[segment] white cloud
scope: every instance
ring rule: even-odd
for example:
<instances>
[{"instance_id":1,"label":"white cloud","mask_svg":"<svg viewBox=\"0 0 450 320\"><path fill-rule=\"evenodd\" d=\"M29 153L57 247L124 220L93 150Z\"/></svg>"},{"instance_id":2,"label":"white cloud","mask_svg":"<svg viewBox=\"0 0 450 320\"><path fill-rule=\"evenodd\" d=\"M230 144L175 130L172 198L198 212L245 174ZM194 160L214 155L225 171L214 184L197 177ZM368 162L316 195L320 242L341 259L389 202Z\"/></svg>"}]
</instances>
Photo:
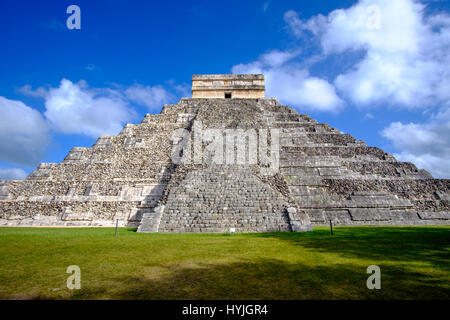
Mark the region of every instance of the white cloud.
<instances>
[{"instance_id":1,"label":"white cloud","mask_svg":"<svg viewBox=\"0 0 450 320\"><path fill-rule=\"evenodd\" d=\"M270 52L262 55L261 55L259 59L261 64L268 67L279 67L289 61L298 56L301 51L300 50L294 51L284 51L274 50Z\"/></svg>"},{"instance_id":2,"label":"white cloud","mask_svg":"<svg viewBox=\"0 0 450 320\"><path fill-rule=\"evenodd\" d=\"M27 175L27 174L23 169L17 168L12 168L8 169L0 169L0 179L13 180L20 180L24 179Z\"/></svg>"},{"instance_id":3,"label":"white cloud","mask_svg":"<svg viewBox=\"0 0 450 320\"><path fill-rule=\"evenodd\" d=\"M173 89L177 95L178 98L185 97L190 97L191 95L191 85L186 83L178 85L174 84L173 85Z\"/></svg>"},{"instance_id":4,"label":"white cloud","mask_svg":"<svg viewBox=\"0 0 450 320\"><path fill-rule=\"evenodd\" d=\"M44 154L46 147L50 141L48 133L48 125L39 112L27 106L21 102L0 97L0 158L7 161L20 165L31 166L36 165Z\"/></svg>"},{"instance_id":5,"label":"white cloud","mask_svg":"<svg viewBox=\"0 0 450 320\"><path fill-rule=\"evenodd\" d=\"M327 22L327 18L321 14L313 17L306 21L300 19L298 13L292 10L288 10L284 15L284 19L289 29L294 35L298 37L302 37L305 31L308 31L317 36L323 31L325 27Z\"/></svg>"},{"instance_id":6,"label":"white cloud","mask_svg":"<svg viewBox=\"0 0 450 320\"><path fill-rule=\"evenodd\" d=\"M366 113L364 117L364 119L374 119L374 115L371 113Z\"/></svg>"},{"instance_id":7,"label":"white cloud","mask_svg":"<svg viewBox=\"0 0 450 320\"><path fill-rule=\"evenodd\" d=\"M135 114L121 92L110 89L89 89L84 81L78 83L74 83L67 79L63 79L58 88L52 88L47 92L45 104L46 108L45 115L48 120L54 129L65 134L83 134L93 137L97 137L102 134L117 134L126 122L134 118Z\"/></svg>"},{"instance_id":8,"label":"white cloud","mask_svg":"<svg viewBox=\"0 0 450 320\"><path fill-rule=\"evenodd\" d=\"M33 90L31 85L25 85L17 89L17 93L18 92L24 95L34 97L45 98L47 95L47 90L42 87L40 87L35 90Z\"/></svg>"},{"instance_id":9,"label":"white cloud","mask_svg":"<svg viewBox=\"0 0 450 320\"><path fill-rule=\"evenodd\" d=\"M340 96L360 107L384 105L396 108L413 108L442 109L439 113L431 117L427 123L412 123L406 124L399 122L391 123L381 134L388 138L399 151L395 156L400 160L414 162L417 166L428 170L437 177L450 177L450 108L443 107L450 101L450 15L441 13L435 14L425 14L426 6L414 0L360 0L350 8L334 10L326 16L320 14L303 21L295 11L285 12L284 19L289 30L304 43L317 44L322 59L333 58L343 59L358 56L358 60L349 61L350 67L330 80ZM369 119L375 116L368 112L364 118Z\"/></svg>"},{"instance_id":10,"label":"white cloud","mask_svg":"<svg viewBox=\"0 0 450 320\"><path fill-rule=\"evenodd\" d=\"M301 91L303 95L302 102L308 105L315 106L317 109L326 110L333 108L329 111L335 111L337 106L338 108L341 104L341 100L337 96L335 91L332 85L331 85L325 80L313 77L309 77L302 85Z\"/></svg>"},{"instance_id":11,"label":"white cloud","mask_svg":"<svg viewBox=\"0 0 450 320\"><path fill-rule=\"evenodd\" d=\"M97 66L94 64L90 64L86 66L85 69L85 70L89 71L93 71L97 69Z\"/></svg>"},{"instance_id":12,"label":"white cloud","mask_svg":"<svg viewBox=\"0 0 450 320\"><path fill-rule=\"evenodd\" d=\"M62 78L59 87L47 89L42 87L33 90L29 84L22 87L16 91L28 96L44 98L46 110L44 114L53 130L66 134L82 134L93 137L97 137L102 134L114 134L119 133L125 123L135 118L136 114L132 108L131 103L147 107L150 111L159 112L164 104L175 103L179 96L188 96L190 88L185 84L177 84L173 81L168 81L167 88L160 85L150 86L135 84L127 88L116 84L113 89L109 88L90 88L85 80L81 80L76 83Z\"/></svg>"},{"instance_id":13,"label":"white cloud","mask_svg":"<svg viewBox=\"0 0 450 320\"><path fill-rule=\"evenodd\" d=\"M176 99L174 95L167 90L161 85L151 86L144 86L139 84L135 84L127 89L125 93L130 100L138 104L146 107L152 111L160 111L163 105L174 102ZM182 90L181 87L178 89Z\"/></svg>"},{"instance_id":14,"label":"white cloud","mask_svg":"<svg viewBox=\"0 0 450 320\"><path fill-rule=\"evenodd\" d=\"M450 16L443 14L425 16L423 4L410 0L362 0L350 8L334 10L326 17L318 15L306 20L300 20L296 12L288 11L285 15L285 20L292 32L299 37L309 31L320 43L324 55L345 54L355 51L364 51L366 56L360 61L354 63L351 69L337 76L334 83L340 93L347 97L356 104L369 106L375 103L386 103L400 107L422 107L441 103L450 99L450 57L448 53L450 46Z\"/></svg>"},{"instance_id":15,"label":"white cloud","mask_svg":"<svg viewBox=\"0 0 450 320\"><path fill-rule=\"evenodd\" d=\"M390 140L392 143L400 152L394 155L398 160L414 162L420 168L425 168L436 177L446 178L450 178L450 106L433 115L428 123L413 123L405 124L398 122L392 123L382 131L382 135Z\"/></svg>"},{"instance_id":16,"label":"white cloud","mask_svg":"<svg viewBox=\"0 0 450 320\"><path fill-rule=\"evenodd\" d=\"M343 102L337 95L333 86L325 79L310 76L306 68L292 61L301 51L281 51L275 50L262 55L256 61L246 64L239 64L232 67L232 73L263 73L265 77L266 96L278 98L281 103L285 103L295 107L313 110L337 112L343 106Z\"/></svg>"}]
</instances>

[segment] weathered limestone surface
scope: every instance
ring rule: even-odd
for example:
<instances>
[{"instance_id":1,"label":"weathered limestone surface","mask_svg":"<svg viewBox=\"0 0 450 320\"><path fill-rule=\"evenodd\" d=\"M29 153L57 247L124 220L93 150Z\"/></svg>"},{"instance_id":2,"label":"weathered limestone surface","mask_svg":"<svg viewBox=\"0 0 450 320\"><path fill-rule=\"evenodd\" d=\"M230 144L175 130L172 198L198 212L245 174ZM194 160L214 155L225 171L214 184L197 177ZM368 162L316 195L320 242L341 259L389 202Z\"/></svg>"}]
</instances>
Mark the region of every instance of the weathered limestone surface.
<instances>
[{"instance_id":1,"label":"weathered limestone surface","mask_svg":"<svg viewBox=\"0 0 450 320\"><path fill-rule=\"evenodd\" d=\"M43 163L23 181L0 180L0 225L43 225L114 226L117 219L122 226L138 226L140 232L227 232L234 227L237 232L310 231L312 225L328 225L331 219L335 225L421 225L450 223L450 180L434 179L426 170L419 170L411 163L399 162L391 155L378 148L366 146L364 142L301 114L271 98L239 99L183 98L175 105L165 105L159 115L146 115L141 124L129 124L116 136L101 136L91 148L73 148L63 162L54 164ZM179 164L173 162L172 153L178 142L171 139L175 129L184 129L192 134L194 121L200 121L205 128L230 129L279 129L279 170L269 176L261 174L262 164ZM208 144L202 141L202 149Z\"/></svg>"},{"instance_id":2,"label":"weathered limestone surface","mask_svg":"<svg viewBox=\"0 0 450 320\"><path fill-rule=\"evenodd\" d=\"M226 98L225 93L229 94L228 98L264 98L265 91L264 80L264 74L216 74L212 75L192 75L192 98Z\"/></svg>"},{"instance_id":3,"label":"weathered limestone surface","mask_svg":"<svg viewBox=\"0 0 450 320\"><path fill-rule=\"evenodd\" d=\"M182 182L171 190L166 201L166 208L159 226L159 232L227 232L231 228L235 228L241 232L255 232L290 231L290 225L285 213L287 203L282 194L260 180L255 176L250 167L235 165L212 165L207 167L189 171Z\"/></svg>"}]
</instances>

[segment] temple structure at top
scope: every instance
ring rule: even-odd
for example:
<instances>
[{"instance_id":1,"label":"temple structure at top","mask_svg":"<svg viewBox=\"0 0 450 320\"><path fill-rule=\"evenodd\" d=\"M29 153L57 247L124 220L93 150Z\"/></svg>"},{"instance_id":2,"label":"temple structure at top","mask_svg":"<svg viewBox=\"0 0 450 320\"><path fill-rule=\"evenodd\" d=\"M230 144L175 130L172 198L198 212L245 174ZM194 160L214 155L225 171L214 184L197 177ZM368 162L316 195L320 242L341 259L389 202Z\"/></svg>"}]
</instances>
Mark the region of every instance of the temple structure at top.
<instances>
[{"instance_id":1,"label":"temple structure at top","mask_svg":"<svg viewBox=\"0 0 450 320\"><path fill-rule=\"evenodd\" d=\"M212 75L192 75L192 98L264 98L265 94L264 78L264 74L216 74Z\"/></svg>"}]
</instances>

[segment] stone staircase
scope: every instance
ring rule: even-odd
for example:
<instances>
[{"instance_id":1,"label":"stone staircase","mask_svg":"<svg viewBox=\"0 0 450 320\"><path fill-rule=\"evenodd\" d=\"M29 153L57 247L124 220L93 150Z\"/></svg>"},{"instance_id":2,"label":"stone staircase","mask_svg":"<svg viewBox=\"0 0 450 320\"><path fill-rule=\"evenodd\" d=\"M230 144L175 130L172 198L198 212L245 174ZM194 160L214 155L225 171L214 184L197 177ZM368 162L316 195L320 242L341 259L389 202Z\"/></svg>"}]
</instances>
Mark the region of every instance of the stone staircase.
<instances>
[{"instance_id":1,"label":"stone staircase","mask_svg":"<svg viewBox=\"0 0 450 320\"><path fill-rule=\"evenodd\" d=\"M237 232L261 232L290 231L289 220L285 209L288 205L281 194L256 178L250 167L234 165L212 165L205 168L201 168L189 172L179 185L171 189L164 207L164 212L159 225L158 232L229 232L230 228L235 228ZM154 224L148 223L151 230L155 230ZM146 228L142 227L140 231L146 232Z\"/></svg>"}]
</instances>

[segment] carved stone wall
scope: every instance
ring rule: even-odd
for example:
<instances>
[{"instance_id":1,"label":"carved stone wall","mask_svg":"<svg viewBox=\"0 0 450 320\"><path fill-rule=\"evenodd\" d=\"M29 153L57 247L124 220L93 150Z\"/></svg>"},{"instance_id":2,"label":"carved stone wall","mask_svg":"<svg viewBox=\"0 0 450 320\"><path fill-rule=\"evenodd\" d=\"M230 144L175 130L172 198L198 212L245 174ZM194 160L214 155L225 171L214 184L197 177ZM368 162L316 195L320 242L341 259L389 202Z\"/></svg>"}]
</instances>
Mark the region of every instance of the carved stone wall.
<instances>
[{"instance_id":1,"label":"carved stone wall","mask_svg":"<svg viewBox=\"0 0 450 320\"><path fill-rule=\"evenodd\" d=\"M192 97L197 98L264 98L265 89L264 82L264 76L261 74L239 74L235 75L225 74L217 74L213 75L192 75ZM229 97L225 95L229 93Z\"/></svg>"}]
</instances>

